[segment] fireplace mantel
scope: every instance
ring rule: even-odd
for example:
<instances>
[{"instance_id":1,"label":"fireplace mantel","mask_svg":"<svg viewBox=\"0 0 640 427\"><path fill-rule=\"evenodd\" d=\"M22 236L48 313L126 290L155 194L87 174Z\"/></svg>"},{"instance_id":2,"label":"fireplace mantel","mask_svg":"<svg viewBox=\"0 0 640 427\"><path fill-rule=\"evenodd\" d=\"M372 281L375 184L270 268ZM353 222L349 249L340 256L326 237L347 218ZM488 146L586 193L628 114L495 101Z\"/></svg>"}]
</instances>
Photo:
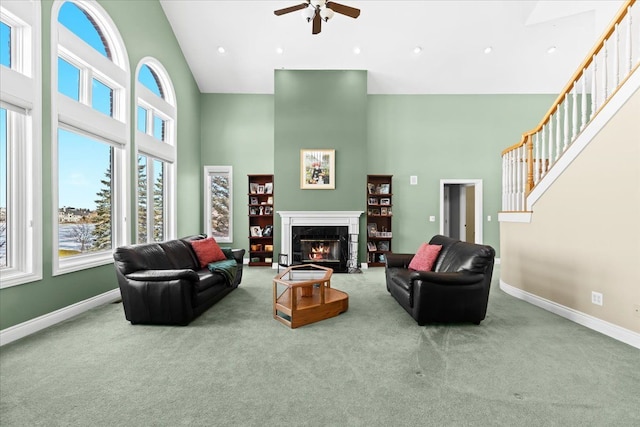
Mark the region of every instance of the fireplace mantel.
<instances>
[{"instance_id":1,"label":"fireplace mantel","mask_svg":"<svg viewBox=\"0 0 640 427\"><path fill-rule=\"evenodd\" d=\"M349 234L359 234L359 219L364 211L277 211L281 218L281 249L280 253L288 255L288 259L292 260L293 258L291 251L292 246L291 241L291 231L293 226L348 226L349 230Z\"/></svg>"}]
</instances>

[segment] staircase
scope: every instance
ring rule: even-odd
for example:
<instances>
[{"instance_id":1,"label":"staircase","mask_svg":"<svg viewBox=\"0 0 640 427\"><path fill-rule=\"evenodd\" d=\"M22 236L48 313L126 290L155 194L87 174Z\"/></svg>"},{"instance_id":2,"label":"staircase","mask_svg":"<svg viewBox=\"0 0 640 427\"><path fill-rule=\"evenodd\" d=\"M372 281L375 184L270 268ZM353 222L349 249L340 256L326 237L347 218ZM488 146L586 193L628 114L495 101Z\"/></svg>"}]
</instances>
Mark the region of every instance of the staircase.
<instances>
[{"instance_id":1,"label":"staircase","mask_svg":"<svg viewBox=\"0 0 640 427\"><path fill-rule=\"evenodd\" d=\"M555 176L560 173L559 167L566 166L569 162L559 163L566 152L589 128L592 135L596 133L593 128L607 123L602 119L594 123L611 101L615 98L620 98L619 93L624 86L633 86L634 82L627 84L633 77L640 65L640 7L635 0L628 0L618 13L609 27L595 45L536 128L524 133L520 141L502 152L503 179L502 206L503 212L525 212L531 209L534 200L527 200L536 186L551 184L544 179L556 167Z\"/></svg>"},{"instance_id":2,"label":"staircase","mask_svg":"<svg viewBox=\"0 0 640 427\"><path fill-rule=\"evenodd\" d=\"M640 7L633 1L628 1L537 127L523 135L521 141L503 151L503 210L500 215L501 290L640 349L640 166Z\"/></svg>"}]
</instances>

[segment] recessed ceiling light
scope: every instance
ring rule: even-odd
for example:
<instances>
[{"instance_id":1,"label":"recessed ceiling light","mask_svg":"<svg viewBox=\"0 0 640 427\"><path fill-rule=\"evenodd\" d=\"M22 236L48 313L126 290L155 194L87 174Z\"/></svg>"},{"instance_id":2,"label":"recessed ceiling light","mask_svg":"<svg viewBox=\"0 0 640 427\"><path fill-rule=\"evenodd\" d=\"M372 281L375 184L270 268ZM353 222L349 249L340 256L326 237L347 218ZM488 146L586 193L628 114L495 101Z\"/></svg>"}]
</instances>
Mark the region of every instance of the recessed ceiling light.
<instances>
[{"instance_id":1,"label":"recessed ceiling light","mask_svg":"<svg viewBox=\"0 0 640 427\"><path fill-rule=\"evenodd\" d=\"M354 47L353 51L354 53L354 54L358 55L362 52L361 51L360 47Z\"/></svg>"},{"instance_id":2,"label":"recessed ceiling light","mask_svg":"<svg viewBox=\"0 0 640 427\"><path fill-rule=\"evenodd\" d=\"M226 51L224 47L220 46L217 49L220 54L224 54Z\"/></svg>"},{"instance_id":3,"label":"recessed ceiling light","mask_svg":"<svg viewBox=\"0 0 640 427\"><path fill-rule=\"evenodd\" d=\"M487 54L491 53L492 51L493 50L491 46L489 46L484 49L484 53Z\"/></svg>"},{"instance_id":4,"label":"recessed ceiling light","mask_svg":"<svg viewBox=\"0 0 640 427\"><path fill-rule=\"evenodd\" d=\"M278 54L282 54L283 52L283 48L281 47L277 47L276 49L276 53Z\"/></svg>"},{"instance_id":5,"label":"recessed ceiling light","mask_svg":"<svg viewBox=\"0 0 640 427\"><path fill-rule=\"evenodd\" d=\"M556 52L557 51L557 47L556 46L552 46L548 48L547 53L551 54Z\"/></svg>"},{"instance_id":6,"label":"recessed ceiling light","mask_svg":"<svg viewBox=\"0 0 640 427\"><path fill-rule=\"evenodd\" d=\"M413 50L414 53L417 54L421 53L422 52L422 48L420 46L416 46Z\"/></svg>"}]
</instances>

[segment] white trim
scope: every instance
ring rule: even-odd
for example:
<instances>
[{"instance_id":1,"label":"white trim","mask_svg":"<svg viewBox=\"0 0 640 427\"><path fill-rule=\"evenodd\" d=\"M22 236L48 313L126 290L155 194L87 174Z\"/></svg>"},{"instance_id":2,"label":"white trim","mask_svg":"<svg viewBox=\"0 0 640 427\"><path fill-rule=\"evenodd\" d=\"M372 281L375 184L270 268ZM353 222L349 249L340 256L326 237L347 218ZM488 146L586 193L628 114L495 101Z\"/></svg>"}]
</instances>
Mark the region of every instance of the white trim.
<instances>
[{"instance_id":1,"label":"white trim","mask_svg":"<svg viewBox=\"0 0 640 427\"><path fill-rule=\"evenodd\" d=\"M483 244L483 183L482 179L440 179L440 226L439 233L444 235L444 186L447 184L458 184L475 185L475 204L474 209L475 231L475 243Z\"/></svg>"},{"instance_id":2,"label":"white trim","mask_svg":"<svg viewBox=\"0 0 640 427\"><path fill-rule=\"evenodd\" d=\"M589 144L624 105L637 90L640 89L640 67L637 67L627 80L609 100L596 115L593 120L567 149L543 178L533 189L527 198L526 205L530 210L551 185Z\"/></svg>"},{"instance_id":3,"label":"white trim","mask_svg":"<svg viewBox=\"0 0 640 427\"><path fill-rule=\"evenodd\" d=\"M74 304L2 330L0 330L0 347L49 327L69 319L96 307L116 301L122 297L118 288L104 293Z\"/></svg>"},{"instance_id":4,"label":"white trim","mask_svg":"<svg viewBox=\"0 0 640 427\"><path fill-rule=\"evenodd\" d=\"M138 178L137 168L139 156L145 156L147 160L148 197L153 198L153 160L158 160L164 163L163 183L164 187L164 240L176 238L177 228L176 222L177 214L176 194L177 190L177 113L175 91L168 73L162 64L157 59L148 56L141 59L137 64L134 77L135 100L133 125L136 150L135 157L135 173L136 193L134 207L135 235L134 241L138 241L138 204L137 200ZM160 86L165 96L165 100L159 97L138 81L140 70L146 64L158 77ZM160 117L165 122L164 141L159 141L153 137L153 115ZM147 111L146 133L138 131L138 109L139 105ZM154 235L149 231L153 229L153 224L147 224L147 241L152 243ZM147 213L148 222L153 221L153 216ZM147 205L147 209L152 209L153 205L150 200Z\"/></svg>"},{"instance_id":5,"label":"white trim","mask_svg":"<svg viewBox=\"0 0 640 427\"><path fill-rule=\"evenodd\" d=\"M216 238L216 241L223 243L233 243L233 170L232 166L204 166L203 181L203 191L204 219L203 229L207 235L211 236L212 234L210 218L211 218L211 192L210 193L211 184L210 179L211 175L220 175L227 174L229 181L229 236L226 238Z\"/></svg>"},{"instance_id":6,"label":"white trim","mask_svg":"<svg viewBox=\"0 0 640 427\"><path fill-rule=\"evenodd\" d=\"M532 212L498 212L498 221L501 222L529 223L531 222L532 216Z\"/></svg>"},{"instance_id":7,"label":"white trim","mask_svg":"<svg viewBox=\"0 0 640 427\"><path fill-rule=\"evenodd\" d=\"M640 334L570 308L546 299L512 286L500 279L500 289L510 295L565 318L581 325L610 337L634 347L640 349Z\"/></svg>"},{"instance_id":8,"label":"white trim","mask_svg":"<svg viewBox=\"0 0 640 427\"><path fill-rule=\"evenodd\" d=\"M348 226L348 234L359 234L359 218L365 212L361 211L279 211L277 212L281 217L281 249L280 253L288 255L289 260L293 260L292 245L291 238L293 226Z\"/></svg>"},{"instance_id":9,"label":"white trim","mask_svg":"<svg viewBox=\"0 0 640 427\"><path fill-rule=\"evenodd\" d=\"M65 123L73 128L73 131L97 136L92 138L111 145L114 149L111 176L113 190L112 229L112 247L126 245L130 240L130 229L128 218L130 212L131 190L131 133L130 112L131 97L130 78L130 67L126 47L117 27L107 12L94 0L69 0L89 12L97 23L110 48L113 63L96 52L58 22L58 16L64 1L54 0L51 9L51 121L51 172L52 194L51 200L52 218L52 275L55 276L106 264L112 251L69 258L59 257L58 188L59 183L58 130ZM58 93L58 69L57 65L59 56L70 57L75 65L81 65L81 82L80 101L75 101ZM103 82L113 83L113 118L91 109L90 83L94 75Z\"/></svg>"},{"instance_id":10,"label":"white trim","mask_svg":"<svg viewBox=\"0 0 640 427\"><path fill-rule=\"evenodd\" d=\"M12 267L2 269L0 289L35 281L42 280L42 115L41 20L41 2L33 2L5 2L0 5L0 12L3 21L11 21L16 32L13 49L12 68L0 67L3 83L0 98L3 102L3 108L7 108L7 132L16 132L15 126L20 125L22 130L15 138L21 138L11 153L7 152L9 164L7 165L8 183L13 186L14 197L7 196L8 207L12 210L15 219L14 226L10 224L15 242ZM15 107L10 109L8 104L14 103ZM20 197L29 193L32 197ZM14 116L20 113L20 119Z\"/></svg>"}]
</instances>

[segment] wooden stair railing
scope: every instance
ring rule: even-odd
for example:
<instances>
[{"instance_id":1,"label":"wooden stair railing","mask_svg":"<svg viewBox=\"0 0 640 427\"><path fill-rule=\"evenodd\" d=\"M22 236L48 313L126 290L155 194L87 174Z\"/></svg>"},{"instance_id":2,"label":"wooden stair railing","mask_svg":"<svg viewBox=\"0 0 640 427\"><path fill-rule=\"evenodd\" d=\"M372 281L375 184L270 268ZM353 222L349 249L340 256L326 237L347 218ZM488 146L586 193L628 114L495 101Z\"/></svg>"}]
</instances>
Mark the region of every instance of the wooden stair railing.
<instances>
[{"instance_id":1,"label":"wooden stair railing","mask_svg":"<svg viewBox=\"0 0 640 427\"><path fill-rule=\"evenodd\" d=\"M634 0L627 0L605 32L597 42L538 125L533 129L523 134L520 141L502 151L502 212L520 212L527 211L526 199L528 195L553 166L562 154L579 135L640 64L640 9Z\"/></svg>"}]
</instances>

